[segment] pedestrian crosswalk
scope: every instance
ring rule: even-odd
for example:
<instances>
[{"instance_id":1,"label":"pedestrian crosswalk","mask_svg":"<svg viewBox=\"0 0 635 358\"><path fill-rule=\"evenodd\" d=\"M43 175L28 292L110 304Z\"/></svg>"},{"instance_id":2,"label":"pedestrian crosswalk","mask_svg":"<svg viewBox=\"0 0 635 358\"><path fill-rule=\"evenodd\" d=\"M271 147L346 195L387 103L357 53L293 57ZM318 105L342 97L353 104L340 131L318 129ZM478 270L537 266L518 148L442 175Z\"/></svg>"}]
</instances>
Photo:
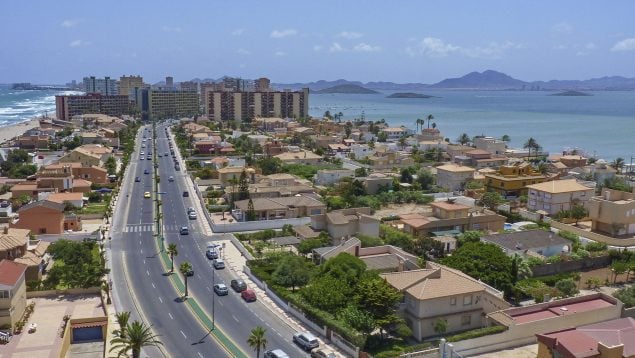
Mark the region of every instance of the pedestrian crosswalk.
<instances>
[{"instance_id":1,"label":"pedestrian crosswalk","mask_svg":"<svg viewBox=\"0 0 635 358\"><path fill-rule=\"evenodd\" d=\"M152 232L155 227L155 225L149 224L132 224L130 225L126 225L126 226L123 231L124 232L128 233L139 232Z\"/></svg>"}]
</instances>

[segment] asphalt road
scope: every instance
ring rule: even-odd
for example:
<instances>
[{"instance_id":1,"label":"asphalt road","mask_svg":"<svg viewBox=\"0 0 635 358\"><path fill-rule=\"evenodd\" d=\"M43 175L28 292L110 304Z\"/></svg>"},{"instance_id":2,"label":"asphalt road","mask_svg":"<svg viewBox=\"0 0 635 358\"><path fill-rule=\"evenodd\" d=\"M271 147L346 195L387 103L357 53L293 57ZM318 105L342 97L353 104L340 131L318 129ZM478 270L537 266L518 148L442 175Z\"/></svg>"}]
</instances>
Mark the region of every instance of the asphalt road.
<instances>
[{"instance_id":1,"label":"asphalt road","mask_svg":"<svg viewBox=\"0 0 635 358\"><path fill-rule=\"evenodd\" d=\"M153 235L153 199L144 199L144 191L152 192L152 174L144 174L144 170L152 171L153 160L139 160L140 149L147 153L149 148L140 148L143 128L138 137L137 149L133 155L127 175L124 179L119 201L115 207L111 236L111 265L113 280L113 298L117 311L131 311L132 319L140 319L151 325L154 333L159 336L164 345L162 351L154 348L144 349L144 355L151 357L162 357L166 355L174 357L222 357L228 355L198 322L185 303L181 302L179 295L166 275L166 271L160 261ZM147 125L146 137L151 138L151 127ZM138 176L142 181L137 183L133 180Z\"/></svg>"},{"instance_id":2,"label":"asphalt road","mask_svg":"<svg viewBox=\"0 0 635 358\"><path fill-rule=\"evenodd\" d=\"M244 302L237 293L230 289L229 295L219 297L214 294L212 280L216 283L222 282L229 286L230 281L238 276L228 267L222 270L215 270L205 255L205 246L213 239L203 234L201 223L205 218L203 212L197 212L197 220L189 220L187 216L187 207L196 207L193 201L198 199L195 193L190 192L188 197L183 197L183 192L188 190L186 183L187 178L182 164L180 172L175 170L173 156L163 156L170 151L169 142L163 124L157 126L157 151L163 155L158 159L160 178L161 178L159 190L162 204L166 243L177 243L179 253L175 260L175 267L184 261L190 262L194 270L194 276L189 278L189 292L211 316L213 304L216 324L238 346L248 355L252 355L253 351L246 342L252 328L259 326L266 328L267 332L266 337L268 341L267 349L282 349L291 357L309 356L292 342L292 336L295 331L268 308L258 301L249 303ZM179 235L180 226L189 226L190 235ZM173 183L168 180L169 176L175 177Z\"/></svg>"}]
</instances>

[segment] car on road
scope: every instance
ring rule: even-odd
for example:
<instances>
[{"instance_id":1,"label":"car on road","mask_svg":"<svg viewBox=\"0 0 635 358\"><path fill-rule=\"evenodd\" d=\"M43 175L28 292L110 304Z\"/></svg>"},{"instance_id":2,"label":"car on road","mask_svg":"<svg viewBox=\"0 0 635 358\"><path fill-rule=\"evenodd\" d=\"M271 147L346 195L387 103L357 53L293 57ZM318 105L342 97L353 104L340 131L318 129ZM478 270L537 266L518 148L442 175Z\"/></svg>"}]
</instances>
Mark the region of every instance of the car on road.
<instances>
[{"instance_id":1,"label":"car on road","mask_svg":"<svg viewBox=\"0 0 635 358\"><path fill-rule=\"evenodd\" d=\"M300 346L300 347L306 351L310 351L315 348L319 347L319 342L317 338L312 334L308 332L298 332L293 335L293 342Z\"/></svg>"},{"instance_id":2,"label":"car on road","mask_svg":"<svg viewBox=\"0 0 635 358\"><path fill-rule=\"evenodd\" d=\"M221 296L228 295L229 291L226 285L222 283L218 284L216 284L212 287L214 287L214 292L219 296Z\"/></svg>"},{"instance_id":3,"label":"car on road","mask_svg":"<svg viewBox=\"0 0 635 358\"><path fill-rule=\"evenodd\" d=\"M135 178L135 182L140 182L141 180L139 176L136 176Z\"/></svg>"},{"instance_id":4,"label":"car on road","mask_svg":"<svg viewBox=\"0 0 635 358\"><path fill-rule=\"evenodd\" d=\"M158 157L162 157L162 155L159 151L158 156Z\"/></svg>"},{"instance_id":5,"label":"car on road","mask_svg":"<svg viewBox=\"0 0 635 358\"><path fill-rule=\"evenodd\" d=\"M188 218L191 220L195 220L197 219L197 215L196 212L191 212L188 214Z\"/></svg>"},{"instance_id":6,"label":"car on road","mask_svg":"<svg viewBox=\"0 0 635 358\"><path fill-rule=\"evenodd\" d=\"M145 153L146 152L142 151L140 153L141 156L145 155Z\"/></svg>"},{"instance_id":7,"label":"car on road","mask_svg":"<svg viewBox=\"0 0 635 358\"><path fill-rule=\"evenodd\" d=\"M241 292L246 290L247 288L247 286L243 279L234 279L232 281L231 279L230 286L237 292Z\"/></svg>"},{"instance_id":8,"label":"car on road","mask_svg":"<svg viewBox=\"0 0 635 358\"><path fill-rule=\"evenodd\" d=\"M189 197L189 192L185 191L184 190L182 196L185 197Z\"/></svg>"},{"instance_id":9,"label":"car on road","mask_svg":"<svg viewBox=\"0 0 635 358\"><path fill-rule=\"evenodd\" d=\"M169 176L168 180L171 182L175 181L174 180L174 177L173 176Z\"/></svg>"},{"instance_id":10,"label":"car on road","mask_svg":"<svg viewBox=\"0 0 635 358\"><path fill-rule=\"evenodd\" d=\"M188 215L192 212L195 212L195 209L192 207L188 207L187 211Z\"/></svg>"},{"instance_id":11,"label":"car on road","mask_svg":"<svg viewBox=\"0 0 635 358\"><path fill-rule=\"evenodd\" d=\"M140 156L139 160L140 158L140 160L144 160L145 157L144 156Z\"/></svg>"},{"instance_id":12,"label":"car on road","mask_svg":"<svg viewBox=\"0 0 635 358\"><path fill-rule=\"evenodd\" d=\"M180 235L189 235L189 231L188 227L184 226L183 225L180 229Z\"/></svg>"},{"instance_id":13,"label":"car on road","mask_svg":"<svg viewBox=\"0 0 635 358\"><path fill-rule=\"evenodd\" d=\"M148 169L145 169L144 172L144 174L150 174Z\"/></svg>"},{"instance_id":14,"label":"car on road","mask_svg":"<svg viewBox=\"0 0 635 358\"><path fill-rule=\"evenodd\" d=\"M218 251L214 248L207 248L206 253L206 257L211 260L219 258L218 257Z\"/></svg>"},{"instance_id":15,"label":"car on road","mask_svg":"<svg viewBox=\"0 0 635 358\"><path fill-rule=\"evenodd\" d=\"M253 302L257 300L257 299L256 295L254 291L250 289L248 289L241 292L241 298L247 302Z\"/></svg>"},{"instance_id":16,"label":"car on road","mask_svg":"<svg viewBox=\"0 0 635 358\"><path fill-rule=\"evenodd\" d=\"M167 152L165 152L164 155L166 157L168 157L169 153Z\"/></svg>"},{"instance_id":17,"label":"car on road","mask_svg":"<svg viewBox=\"0 0 635 358\"><path fill-rule=\"evenodd\" d=\"M147 155L146 159L149 160L153 159L152 158L151 155Z\"/></svg>"},{"instance_id":18,"label":"car on road","mask_svg":"<svg viewBox=\"0 0 635 358\"><path fill-rule=\"evenodd\" d=\"M178 171L180 171L180 167L177 163L175 166L175 170Z\"/></svg>"},{"instance_id":19,"label":"car on road","mask_svg":"<svg viewBox=\"0 0 635 358\"><path fill-rule=\"evenodd\" d=\"M151 198L151 193L147 191L145 192L144 193L144 198Z\"/></svg>"},{"instance_id":20,"label":"car on road","mask_svg":"<svg viewBox=\"0 0 635 358\"><path fill-rule=\"evenodd\" d=\"M337 356L335 352L331 350L321 348L311 352L311 357L314 358L337 358Z\"/></svg>"},{"instance_id":21,"label":"car on road","mask_svg":"<svg viewBox=\"0 0 635 358\"><path fill-rule=\"evenodd\" d=\"M225 264L223 259L218 258L213 260L213 265L215 269L223 269L225 268Z\"/></svg>"},{"instance_id":22,"label":"car on road","mask_svg":"<svg viewBox=\"0 0 635 358\"><path fill-rule=\"evenodd\" d=\"M272 350L269 350L265 352L263 357L266 358L289 358L289 355L280 349L276 349Z\"/></svg>"},{"instance_id":23,"label":"car on road","mask_svg":"<svg viewBox=\"0 0 635 358\"><path fill-rule=\"evenodd\" d=\"M143 143L141 147L144 148L147 146L144 144Z\"/></svg>"}]
</instances>

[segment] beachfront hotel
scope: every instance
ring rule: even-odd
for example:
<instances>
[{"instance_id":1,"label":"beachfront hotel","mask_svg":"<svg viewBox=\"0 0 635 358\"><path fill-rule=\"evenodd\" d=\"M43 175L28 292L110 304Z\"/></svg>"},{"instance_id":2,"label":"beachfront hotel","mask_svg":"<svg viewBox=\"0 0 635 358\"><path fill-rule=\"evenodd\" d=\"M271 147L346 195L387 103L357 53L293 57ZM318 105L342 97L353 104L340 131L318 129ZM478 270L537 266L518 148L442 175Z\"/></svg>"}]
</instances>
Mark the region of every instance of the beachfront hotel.
<instances>
[{"instance_id":1,"label":"beachfront hotel","mask_svg":"<svg viewBox=\"0 0 635 358\"><path fill-rule=\"evenodd\" d=\"M305 88L299 91L272 91L268 90L262 91L228 91L216 90L209 88L205 88L205 97L206 101L205 110L206 114L210 120L223 121L235 120L238 121L250 121L258 117L299 118L308 116L309 96L309 89ZM260 89L264 85L264 81L260 83Z\"/></svg>"},{"instance_id":2,"label":"beachfront hotel","mask_svg":"<svg viewBox=\"0 0 635 358\"><path fill-rule=\"evenodd\" d=\"M171 88L161 88L157 89L137 89L135 97L137 108L142 114L142 119L146 120L152 118L159 119L185 117L190 117L198 114L200 110L199 107L199 98L198 93L194 90L187 90Z\"/></svg>"},{"instance_id":3,"label":"beachfront hotel","mask_svg":"<svg viewBox=\"0 0 635 358\"><path fill-rule=\"evenodd\" d=\"M131 108L128 96L122 95L103 95L99 93L89 93L85 95L59 95L55 97L56 105L56 113L57 119L68 121L75 115L92 114L104 114L112 116L119 116L130 113Z\"/></svg>"},{"instance_id":4,"label":"beachfront hotel","mask_svg":"<svg viewBox=\"0 0 635 358\"><path fill-rule=\"evenodd\" d=\"M95 76L83 77L83 89L87 94L92 93L98 93L106 95L115 95L119 93L117 87L117 81L107 76L102 79L96 78Z\"/></svg>"},{"instance_id":5,"label":"beachfront hotel","mask_svg":"<svg viewBox=\"0 0 635 358\"><path fill-rule=\"evenodd\" d=\"M127 95L130 99L134 99L134 92L135 88L144 88L143 77L141 76L134 76L121 76L119 80L119 84L118 93L120 95Z\"/></svg>"}]
</instances>

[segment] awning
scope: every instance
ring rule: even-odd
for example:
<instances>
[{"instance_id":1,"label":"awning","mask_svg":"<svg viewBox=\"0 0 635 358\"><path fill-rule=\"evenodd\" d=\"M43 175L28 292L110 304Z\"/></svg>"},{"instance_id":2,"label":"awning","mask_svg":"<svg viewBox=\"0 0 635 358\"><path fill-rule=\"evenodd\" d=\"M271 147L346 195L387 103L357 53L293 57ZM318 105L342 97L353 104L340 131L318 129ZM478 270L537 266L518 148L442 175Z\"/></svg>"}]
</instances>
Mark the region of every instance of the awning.
<instances>
[{"instance_id":1,"label":"awning","mask_svg":"<svg viewBox=\"0 0 635 358\"><path fill-rule=\"evenodd\" d=\"M98 327L107 325L107 321L97 321L93 322L73 323L71 323L71 327L72 329L79 328L83 328Z\"/></svg>"}]
</instances>

